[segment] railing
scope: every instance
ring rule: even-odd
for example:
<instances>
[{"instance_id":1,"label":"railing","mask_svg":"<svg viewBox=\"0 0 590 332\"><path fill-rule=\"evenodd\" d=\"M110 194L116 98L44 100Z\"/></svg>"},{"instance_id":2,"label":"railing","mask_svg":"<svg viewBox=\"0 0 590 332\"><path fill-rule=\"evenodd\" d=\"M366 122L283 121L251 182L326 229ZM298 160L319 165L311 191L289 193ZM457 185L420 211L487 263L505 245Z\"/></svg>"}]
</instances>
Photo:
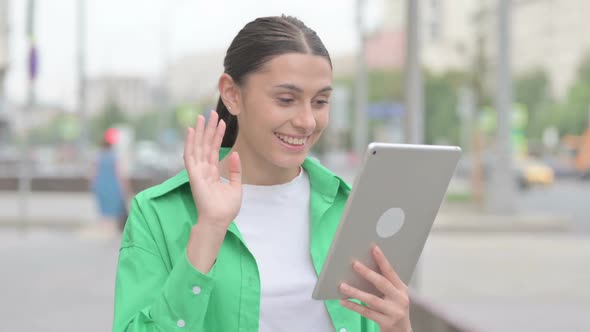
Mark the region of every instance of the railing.
<instances>
[{"instance_id":1,"label":"railing","mask_svg":"<svg viewBox=\"0 0 590 332\"><path fill-rule=\"evenodd\" d=\"M88 179L83 177L48 176L36 176L31 178L31 190L38 192L86 192L89 190L88 183ZM158 177L134 177L130 179L132 187L134 192L138 192L145 189L163 182L167 177L156 176ZM18 191L19 180L18 177L12 176L0 176L0 191Z\"/></svg>"}]
</instances>

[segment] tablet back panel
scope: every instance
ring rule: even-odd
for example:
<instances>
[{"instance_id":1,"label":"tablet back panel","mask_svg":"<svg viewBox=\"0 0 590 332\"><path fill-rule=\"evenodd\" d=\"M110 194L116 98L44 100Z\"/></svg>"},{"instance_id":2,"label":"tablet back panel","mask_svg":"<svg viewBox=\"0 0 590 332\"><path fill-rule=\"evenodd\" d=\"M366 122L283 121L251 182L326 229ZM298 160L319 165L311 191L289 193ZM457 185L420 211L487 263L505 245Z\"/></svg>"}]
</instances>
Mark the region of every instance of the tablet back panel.
<instances>
[{"instance_id":1,"label":"tablet back panel","mask_svg":"<svg viewBox=\"0 0 590 332\"><path fill-rule=\"evenodd\" d=\"M408 284L420 256L461 154L461 149L457 147L374 143L370 143L360 171L356 178L338 229L313 294L313 299L337 299L343 297L338 289L338 285L344 281L357 288L378 295L382 294L352 270L352 263L355 259L363 262L374 270L379 271L370 253L373 244L379 245L404 283Z\"/></svg>"}]
</instances>

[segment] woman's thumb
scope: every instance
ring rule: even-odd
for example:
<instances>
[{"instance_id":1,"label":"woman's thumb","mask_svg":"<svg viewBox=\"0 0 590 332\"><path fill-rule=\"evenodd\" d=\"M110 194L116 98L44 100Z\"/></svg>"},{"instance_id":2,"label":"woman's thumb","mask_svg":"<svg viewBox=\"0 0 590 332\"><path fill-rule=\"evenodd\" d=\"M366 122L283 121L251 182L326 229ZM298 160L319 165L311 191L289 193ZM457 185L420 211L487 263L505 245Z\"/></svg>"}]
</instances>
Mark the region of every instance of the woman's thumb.
<instances>
[{"instance_id":1,"label":"woman's thumb","mask_svg":"<svg viewBox=\"0 0 590 332\"><path fill-rule=\"evenodd\" d=\"M241 163L240 158L238 152L234 152L230 155L229 162L229 179L230 185L235 186L241 186L241 179L242 175L241 170Z\"/></svg>"}]
</instances>

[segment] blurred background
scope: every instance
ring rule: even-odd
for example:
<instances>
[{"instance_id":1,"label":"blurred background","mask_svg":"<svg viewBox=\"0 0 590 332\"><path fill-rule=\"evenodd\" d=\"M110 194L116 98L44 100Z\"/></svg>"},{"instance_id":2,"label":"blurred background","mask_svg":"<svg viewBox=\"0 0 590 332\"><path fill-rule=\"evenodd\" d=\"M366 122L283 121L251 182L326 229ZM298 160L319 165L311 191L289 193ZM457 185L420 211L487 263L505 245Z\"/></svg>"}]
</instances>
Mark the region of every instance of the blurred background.
<instances>
[{"instance_id":1,"label":"blurred background","mask_svg":"<svg viewBox=\"0 0 590 332\"><path fill-rule=\"evenodd\" d=\"M132 194L163 181L182 169L183 134L199 113L207 115L217 102L217 86L225 51L241 27L256 17L285 14L297 16L320 35L331 54L334 67L334 92L331 102L331 126L315 148L312 155L351 182L368 141L459 145L465 151L431 233L412 283L414 331L590 331L590 126L590 0L365 0L285 1L103 0L0 0L0 263L0 319L6 331L104 331L111 330L114 280L120 235L97 236L100 216L90 184L104 138L112 143L122 174L126 174Z\"/></svg>"}]
</instances>

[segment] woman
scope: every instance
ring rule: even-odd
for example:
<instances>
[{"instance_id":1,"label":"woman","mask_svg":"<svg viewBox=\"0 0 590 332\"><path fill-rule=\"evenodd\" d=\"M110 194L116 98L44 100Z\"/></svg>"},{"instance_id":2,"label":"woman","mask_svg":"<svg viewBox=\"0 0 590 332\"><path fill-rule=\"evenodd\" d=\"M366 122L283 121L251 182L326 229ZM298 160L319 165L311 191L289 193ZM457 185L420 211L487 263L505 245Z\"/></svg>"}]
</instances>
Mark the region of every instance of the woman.
<instances>
[{"instance_id":1,"label":"woman","mask_svg":"<svg viewBox=\"0 0 590 332\"><path fill-rule=\"evenodd\" d=\"M112 145L114 143L112 131L107 131L101 145L101 150L98 155L90 177L90 182L91 190L95 196L99 210L100 220L98 224L100 235L115 235L117 230L117 222L126 214L126 199L129 185L127 180L123 173L117 157Z\"/></svg>"},{"instance_id":2,"label":"woman","mask_svg":"<svg viewBox=\"0 0 590 332\"><path fill-rule=\"evenodd\" d=\"M192 331L410 331L408 291L377 247L372 251L382 271L372 271L360 263L355 264L355 269L387 295L380 299L346 285L340 287L345 296L362 301L366 307L347 300L322 302L311 300L311 294L336 229L350 190L347 184L307 156L328 124L332 71L330 56L316 33L294 17L263 17L247 24L231 43L224 61L225 70L218 82L220 99L207 124L200 115L194 128L188 128L184 154L185 171L162 184L141 193L134 199L122 241L117 278L114 331L169 331L177 329Z\"/></svg>"}]
</instances>

